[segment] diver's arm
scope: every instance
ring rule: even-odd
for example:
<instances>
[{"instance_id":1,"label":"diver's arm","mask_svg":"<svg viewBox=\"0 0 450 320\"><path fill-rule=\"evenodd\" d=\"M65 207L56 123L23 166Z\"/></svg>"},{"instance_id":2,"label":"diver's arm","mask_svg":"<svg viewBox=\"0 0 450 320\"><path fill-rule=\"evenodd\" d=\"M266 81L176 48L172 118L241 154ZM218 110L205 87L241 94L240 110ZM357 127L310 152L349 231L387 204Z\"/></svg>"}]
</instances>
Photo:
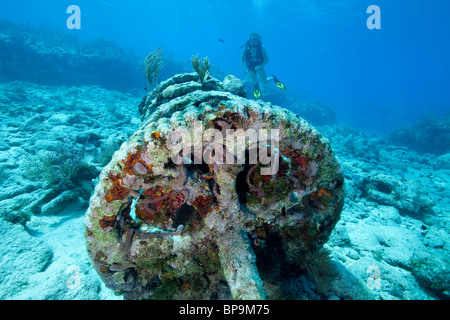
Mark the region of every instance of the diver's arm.
<instances>
[{"instance_id":1,"label":"diver's arm","mask_svg":"<svg viewBox=\"0 0 450 320\"><path fill-rule=\"evenodd\" d=\"M247 71L247 70L245 66L246 55L245 54L245 48L242 52L241 59L241 66L245 74Z\"/></svg>"}]
</instances>

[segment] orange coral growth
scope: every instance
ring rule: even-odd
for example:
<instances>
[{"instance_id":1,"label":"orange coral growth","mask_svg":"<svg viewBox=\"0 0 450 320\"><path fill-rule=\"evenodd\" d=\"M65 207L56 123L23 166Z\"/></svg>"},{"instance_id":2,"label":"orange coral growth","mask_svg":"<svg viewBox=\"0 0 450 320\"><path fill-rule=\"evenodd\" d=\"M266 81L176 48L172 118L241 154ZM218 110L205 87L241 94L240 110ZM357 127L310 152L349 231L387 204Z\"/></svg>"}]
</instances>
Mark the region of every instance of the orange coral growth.
<instances>
[{"instance_id":1,"label":"orange coral growth","mask_svg":"<svg viewBox=\"0 0 450 320\"><path fill-rule=\"evenodd\" d=\"M111 202L115 200L119 200L124 198L128 195L129 189L123 186L122 183L122 178L120 174L113 174L111 171L108 176L112 183L113 183L113 187L106 193L105 198L107 202Z\"/></svg>"},{"instance_id":2,"label":"orange coral growth","mask_svg":"<svg viewBox=\"0 0 450 320\"><path fill-rule=\"evenodd\" d=\"M122 179L121 175L117 173L118 174L115 174L111 172L109 172L108 177L113 183L114 185L117 184L122 184Z\"/></svg>"},{"instance_id":3,"label":"orange coral growth","mask_svg":"<svg viewBox=\"0 0 450 320\"><path fill-rule=\"evenodd\" d=\"M328 197L329 199L331 196L331 194L327 191L324 189L319 189L317 193L318 198L319 197L322 197L324 195Z\"/></svg>"},{"instance_id":4,"label":"orange coral growth","mask_svg":"<svg viewBox=\"0 0 450 320\"><path fill-rule=\"evenodd\" d=\"M104 229L110 227L114 227L116 223L116 215L112 215L114 216L103 216L102 219L99 220L99 224L102 229Z\"/></svg>"},{"instance_id":5,"label":"orange coral growth","mask_svg":"<svg viewBox=\"0 0 450 320\"><path fill-rule=\"evenodd\" d=\"M123 172L124 176L126 174L132 175L134 174L133 169L134 165L140 160L140 153L138 152L134 152L136 153L129 153L127 157L126 161L124 161L122 160L125 166L124 167Z\"/></svg>"},{"instance_id":6,"label":"orange coral growth","mask_svg":"<svg viewBox=\"0 0 450 320\"><path fill-rule=\"evenodd\" d=\"M156 131L154 131L151 133L151 137L154 138L159 139L161 135L160 132Z\"/></svg>"},{"instance_id":7,"label":"orange coral growth","mask_svg":"<svg viewBox=\"0 0 450 320\"><path fill-rule=\"evenodd\" d=\"M212 211L211 205L212 205L214 197L210 196L205 197L201 196L198 196L191 204L195 207L202 218L205 218L208 213Z\"/></svg>"},{"instance_id":8,"label":"orange coral growth","mask_svg":"<svg viewBox=\"0 0 450 320\"><path fill-rule=\"evenodd\" d=\"M107 202L112 202L114 200L114 196L112 194L108 193L105 195L105 198Z\"/></svg>"},{"instance_id":9,"label":"orange coral growth","mask_svg":"<svg viewBox=\"0 0 450 320\"><path fill-rule=\"evenodd\" d=\"M134 167L138 162L143 166L150 172L153 168L153 164L147 165L144 161L140 159L141 157L140 150L137 150L139 151L129 153L126 160L122 160L122 163L124 163L123 176L125 176L125 174L134 175L135 175L134 168Z\"/></svg>"},{"instance_id":10,"label":"orange coral growth","mask_svg":"<svg viewBox=\"0 0 450 320\"><path fill-rule=\"evenodd\" d=\"M180 290L182 292L186 292L188 289L189 291L190 285L188 282L185 282L181 285Z\"/></svg>"}]
</instances>

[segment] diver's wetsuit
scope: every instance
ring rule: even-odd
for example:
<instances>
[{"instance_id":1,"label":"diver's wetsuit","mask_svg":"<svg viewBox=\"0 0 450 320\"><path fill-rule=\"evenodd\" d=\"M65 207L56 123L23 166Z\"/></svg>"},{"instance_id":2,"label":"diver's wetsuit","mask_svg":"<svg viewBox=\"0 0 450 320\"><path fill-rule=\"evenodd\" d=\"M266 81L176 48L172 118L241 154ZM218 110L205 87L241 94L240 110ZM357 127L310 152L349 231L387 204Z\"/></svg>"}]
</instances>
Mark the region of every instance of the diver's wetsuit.
<instances>
[{"instance_id":1,"label":"diver's wetsuit","mask_svg":"<svg viewBox=\"0 0 450 320\"><path fill-rule=\"evenodd\" d=\"M261 44L257 44L259 45L256 48L256 55L253 57L251 53L251 46L247 44L245 51L245 59L248 70L251 71L255 72L255 67L259 66L259 65L263 64L264 60L264 58Z\"/></svg>"}]
</instances>

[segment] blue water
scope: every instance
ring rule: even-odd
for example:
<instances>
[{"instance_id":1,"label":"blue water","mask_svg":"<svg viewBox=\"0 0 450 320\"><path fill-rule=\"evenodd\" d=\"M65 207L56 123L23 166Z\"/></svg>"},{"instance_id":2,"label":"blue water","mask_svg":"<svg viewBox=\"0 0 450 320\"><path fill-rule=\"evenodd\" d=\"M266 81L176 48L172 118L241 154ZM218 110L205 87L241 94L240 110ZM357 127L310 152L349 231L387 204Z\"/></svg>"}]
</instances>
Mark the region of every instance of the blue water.
<instances>
[{"instance_id":1,"label":"blue water","mask_svg":"<svg viewBox=\"0 0 450 320\"><path fill-rule=\"evenodd\" d=\"M99 36L112 40L122 47L132 50L142 57L154 48L163 47L176 58L188 61L194 53L202 57L208 56L212 64L239 77L244 78L240 63L240 46L254 30L261 35L270 60L266 67L267 75L275 74L292 90L312 101L320 101L329 105L335 110L340 121L361 129L387 131L413 122L427 114L439 116L450 110L450 46L449 42L450 24L448 17L450 2L445 0L424 1L362 0L329 1L321 0L229 0L225 1L199 0L183 1L179 0L147 1L77 0L63 1L1 0L0 18L34 27L44 24L52 25L67 33L76 35L85 42ZM381 30L369 30L366 25L368 5L377 4L381 10ZM67 7L74 4L81 8L81 30L67 30Z\"/></svg>"}]
</instances>

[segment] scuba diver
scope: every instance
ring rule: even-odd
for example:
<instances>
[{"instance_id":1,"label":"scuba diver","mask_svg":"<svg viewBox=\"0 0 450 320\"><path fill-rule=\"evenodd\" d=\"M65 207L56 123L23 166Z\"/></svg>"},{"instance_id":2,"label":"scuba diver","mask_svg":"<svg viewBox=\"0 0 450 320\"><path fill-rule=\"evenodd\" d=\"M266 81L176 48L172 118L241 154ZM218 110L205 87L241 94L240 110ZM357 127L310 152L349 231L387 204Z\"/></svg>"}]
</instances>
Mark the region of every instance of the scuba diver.
<instances>
[{"instance_id":1,"label":"scuba diver","mask_svg":"<svg viewBox=\"0 0 450 320\"><path fill-rule=\"evenodd\" d=\"M283 83L282 84L274 74L272 77L267 78L265 72L264 67L268 62L269 60L265 49L262 45L262 37L258 33L254 32L250 35L249 40L240 45L243 50L241 58L241 65L243 69L245 74L249 74L254 85L254 90L253 94L256 99L260 99L261 93L257 79L257 75L259 75L264 85L273 80L278 88L285 90L286 88ZM246 71L245 65L248 67Z\"/></svg>"}]
</instances>

